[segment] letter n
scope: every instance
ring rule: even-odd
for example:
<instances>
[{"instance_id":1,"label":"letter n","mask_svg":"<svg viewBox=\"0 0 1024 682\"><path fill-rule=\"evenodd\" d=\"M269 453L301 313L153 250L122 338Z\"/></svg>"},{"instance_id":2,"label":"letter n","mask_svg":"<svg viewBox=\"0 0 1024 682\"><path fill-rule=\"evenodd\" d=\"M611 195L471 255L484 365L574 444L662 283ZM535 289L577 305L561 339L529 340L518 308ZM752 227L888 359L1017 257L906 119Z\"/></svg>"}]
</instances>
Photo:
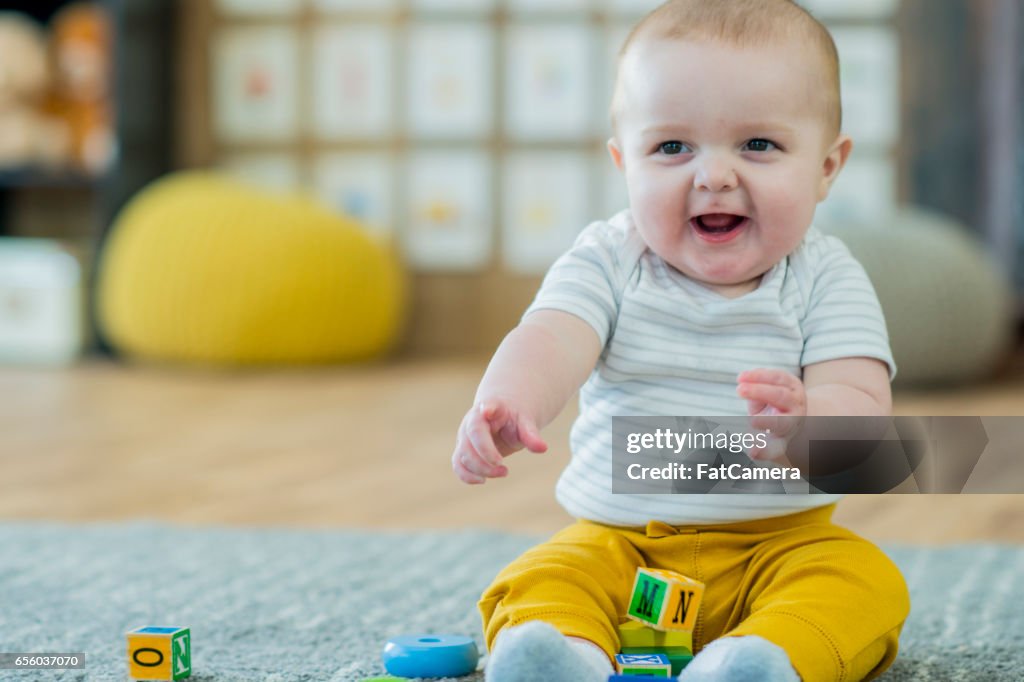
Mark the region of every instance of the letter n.
<instances>
[{"instance_id":1,"label":"letter n","mask_svg":"<svg viewBox=\"0 0 1024 682\"><path fill-rule=\"evenodd\" d=\"M676 610L674 614L672 622L680 624L685 623L687 614L693 598L693 592L683 590L679 590L679 599Z\"/></svg>"}]
</instances>

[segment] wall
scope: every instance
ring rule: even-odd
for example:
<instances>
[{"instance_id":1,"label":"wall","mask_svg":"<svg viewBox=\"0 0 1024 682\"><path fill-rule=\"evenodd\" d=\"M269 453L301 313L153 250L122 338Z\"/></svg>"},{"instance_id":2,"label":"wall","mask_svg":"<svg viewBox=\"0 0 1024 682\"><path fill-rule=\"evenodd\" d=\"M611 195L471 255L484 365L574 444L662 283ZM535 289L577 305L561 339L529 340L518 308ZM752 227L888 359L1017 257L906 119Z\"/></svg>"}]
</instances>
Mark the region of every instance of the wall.
<instances>
[{"instance_id":1,"label":"wall","mask_svg":"<svg viewBox=\"0 0 1024 682\"><path fill-rule=\"evenodd\" d=\"M186 0L181 6L179 105L179 166L217 166L271 187L311 190L341 210L363 216L377 235L393 242L409 262L414 300L408 348L425 353L488 351L512 327L531 298L545 269L589 221L608 216L626 205L625 187L604 151L610 131L606 114L616 53L630 26L657 1L637 0ZM900 42L897 0L809 0L806 4L832 27L843 61L844 98L857 152L818 219L870 221L889 212L909 183L901 174Z\"/></svg>"}]
</instances>

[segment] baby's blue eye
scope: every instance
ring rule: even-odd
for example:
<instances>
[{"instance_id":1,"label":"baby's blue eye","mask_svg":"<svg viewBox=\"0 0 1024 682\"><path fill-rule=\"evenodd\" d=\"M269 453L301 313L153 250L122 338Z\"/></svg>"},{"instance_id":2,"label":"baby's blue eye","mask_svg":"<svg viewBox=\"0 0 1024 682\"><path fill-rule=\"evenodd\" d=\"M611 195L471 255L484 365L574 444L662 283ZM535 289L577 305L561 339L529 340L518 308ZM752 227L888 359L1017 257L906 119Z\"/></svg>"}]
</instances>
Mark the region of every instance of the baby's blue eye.
<instances>
[{"instance_id":1,"label":"baby's blue eye","mask_svg":"<svg viewBox=\"0 0 1024 682\"><path fill-rule=\"evenodd\" d=\"M659 145L659 151L664 154L669 155L677 155L683 153L686 148L684 144L678 141L667 141L669 142L664 142Z\"/></svg>"},{"instance_id":2,"label":"baby's blue eye","mask_svg":"<svg viewBox=\"0 0 1024 682\"><path fill-rule=\"evenodd\" d=\"M770 151L773 149L778 149L777 145L769 140L761 138L756 138L748 141L746 146L750 151L759 152L765 152Z\"/></svg>"}]
</instances>

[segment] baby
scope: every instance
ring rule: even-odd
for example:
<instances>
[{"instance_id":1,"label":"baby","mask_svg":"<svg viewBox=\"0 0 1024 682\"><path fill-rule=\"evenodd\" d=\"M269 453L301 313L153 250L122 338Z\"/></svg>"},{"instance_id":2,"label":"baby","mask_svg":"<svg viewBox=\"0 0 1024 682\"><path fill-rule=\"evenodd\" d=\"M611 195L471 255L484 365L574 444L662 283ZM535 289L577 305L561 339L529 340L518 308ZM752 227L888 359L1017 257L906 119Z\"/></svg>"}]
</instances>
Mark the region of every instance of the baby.
<instances>
[{"instance_id":1,"label":"baby","mask_svg":"<svg viewBox=\"0 0 1024 682\"><path fill-rule=\"evenodd\" d=\"M865 273L840 242L811 228L812 216L851 153L852 142L841 132L837 53L827 30L791 0L670 0L640 22L622 48L612 109L614 135L607 145L628 186L630 209L584 229L573 247L553 265L528 312L499 347L459 428L452 464L461 481L477 484L509 474L502 459L518 450L546 451L540 432L579 389L580 413L571 433L572 458L557 484L557 499L578 521L506 566L481 598L490 682L599 682L608 678L619 643L616 626L627 610L635 569L643 565L678 571L708 585L693 634L696 656L679 680L855 681L877 676L893 662L909 603L905 582L894 564L874 545L831 522L836 495L652 495L612 493L611 418L616 415L889 415L893 364L881 308Z\"/></svg>"}]
</instances>

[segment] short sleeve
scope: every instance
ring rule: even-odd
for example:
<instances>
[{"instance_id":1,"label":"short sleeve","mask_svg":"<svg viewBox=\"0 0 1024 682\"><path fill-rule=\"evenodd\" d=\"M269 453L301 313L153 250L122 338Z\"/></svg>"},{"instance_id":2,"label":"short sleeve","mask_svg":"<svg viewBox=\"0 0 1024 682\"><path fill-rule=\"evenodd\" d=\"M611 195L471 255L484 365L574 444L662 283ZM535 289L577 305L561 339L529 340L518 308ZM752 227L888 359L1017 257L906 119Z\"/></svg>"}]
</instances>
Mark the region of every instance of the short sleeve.
<instances>
[{"instance_id":1,"label":"short sleeve","mask_svg":"<svg viewBox=\"0 0 1024 682\"><path fill-rule=\"evenodd\" d=\"M802 366L848 357L866 357L878 359L889 367L890 381L896 374L896 367L893 359L883 312L875 291L864 269L837 237L820 235L805 248L809 268L813 274L806 312L801 325L804 337L804 347L801 360Z\"/></svg>"},{"instance_id":2,"label":"short sleeve","mask_svg":"<svg viewBox=\"0 0 1024 682\"><path fill-rule=\"evenodd\" d=\"M606 344L614 329L622 288L621 254L626 232L621 227L608 222L595 222L583 230L572 247L550 267L534 300L525 313L524 317L537 310L552 309L567 312L580 318L592 327L598 335L602 346Z\"/></svg>"}]
</instances>

